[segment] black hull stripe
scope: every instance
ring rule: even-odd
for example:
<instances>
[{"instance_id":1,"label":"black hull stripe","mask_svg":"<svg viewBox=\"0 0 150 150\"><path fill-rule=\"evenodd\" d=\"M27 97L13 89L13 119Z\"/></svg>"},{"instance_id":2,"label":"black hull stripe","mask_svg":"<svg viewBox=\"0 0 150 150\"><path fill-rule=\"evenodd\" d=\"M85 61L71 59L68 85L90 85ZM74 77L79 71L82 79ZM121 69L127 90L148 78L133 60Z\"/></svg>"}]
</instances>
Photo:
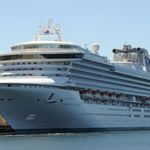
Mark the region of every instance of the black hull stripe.
<instances>
[{"instance_id":1,"label":"black hull stripe","mask_svg":"<svg viewBox=\"0 0 150 150\"><path fill-rule=\"evenodd\" d=\"M93 132L97 132L112 131L129 131L144 130L150 130L150 127L119 127L119 128L117 127L115 128L67 128L63 129L65 128L59 129L21 129L10 131L0 132L1 135L6 134L4 135L9 134L13 135L20 134L40 134L55 133L80 133Z\"/></svg>"}]
</instances>

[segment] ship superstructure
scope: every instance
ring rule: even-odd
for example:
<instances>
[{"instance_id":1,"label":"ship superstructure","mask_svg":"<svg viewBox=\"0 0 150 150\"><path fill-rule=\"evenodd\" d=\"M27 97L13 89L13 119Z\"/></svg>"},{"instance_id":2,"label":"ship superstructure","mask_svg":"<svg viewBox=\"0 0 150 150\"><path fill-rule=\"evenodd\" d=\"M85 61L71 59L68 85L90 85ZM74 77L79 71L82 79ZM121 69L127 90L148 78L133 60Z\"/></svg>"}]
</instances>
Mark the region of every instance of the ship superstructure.
<instances>
[{"instance_id":1,"label":"ship superstructure","mask_svg":"<svg viewBox=\"0 0 150 150\"><path fill-rule=\"evenodd\" d=\"M105 57L98 55L99 45L94 43L91 51L87 48L82 48L81 46L68 42L63 41L60 35L60 30L59 26L53 26L50 21L47 26L40 26L39 31L34 41L17 44L11 47L12 52L0 54L0 112L10 126L17 131L65 132L84 131L131 129L150 129L150 123L150 58L147 50L143 48L133 48L129 45L124 45L123 49L113 49L114 56L112 62Z\"/></svg>"}]
</instances>

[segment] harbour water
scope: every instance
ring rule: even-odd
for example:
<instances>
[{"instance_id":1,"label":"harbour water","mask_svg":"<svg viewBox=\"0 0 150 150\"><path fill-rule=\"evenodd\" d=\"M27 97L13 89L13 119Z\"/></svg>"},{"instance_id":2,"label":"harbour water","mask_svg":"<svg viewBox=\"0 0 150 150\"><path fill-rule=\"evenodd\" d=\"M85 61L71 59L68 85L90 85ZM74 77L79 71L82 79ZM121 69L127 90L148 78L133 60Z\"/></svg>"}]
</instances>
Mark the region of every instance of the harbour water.
<instances>
[{"instance_id":1,"label":"harbour water","mask_svg":"<svg viewBox=\"0 0 150 150\"><path fill-rule=\"evenodd\" d=\"M14 135L0 136L0 150L30 150L28 149L35 150L71 150L122 150L145 150L150 148L150 131L127 131L125 132L111 132L93 133L73 134L75 133L65 134L56 134L36 135Z\"/></svg>"}]
</instances>

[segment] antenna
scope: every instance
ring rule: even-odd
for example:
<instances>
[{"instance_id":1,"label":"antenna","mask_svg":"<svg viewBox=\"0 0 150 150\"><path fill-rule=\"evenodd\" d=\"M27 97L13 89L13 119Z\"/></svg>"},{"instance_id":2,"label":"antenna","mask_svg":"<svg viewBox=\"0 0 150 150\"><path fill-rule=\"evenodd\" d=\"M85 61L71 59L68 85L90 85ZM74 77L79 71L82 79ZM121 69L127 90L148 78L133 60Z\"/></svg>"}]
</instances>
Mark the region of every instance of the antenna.
<instances>
[{"instance_id":1,"label":"antenna","mask_svg":"<svg viewBox=\"0 0 150 150\"><path fill-rule=\"evenodd\" d=\"M48 20L48 26L46 27L51 28L52 20L50 17Z\"/></svg>"},{"instance_id":2,"label":"antenna","mask_svg":"<svg viewBox=\"0 0 150 150\"><path fill-rule=\"evenodd\" d=\"M60 25L56 25L55 28L55 33L56 33L58 37L58 41L62 41L61 38L60 33L61 35L61 30Z\"/></svg>"},{"instance_id":3,"label":"antenna","mask_svg":"<svg viewBox=\"0 0 150 150\"><path fill-rule=\"evenodd\" d=\"M84 44L86 50L87 49L88 49L87 43Z\"/></svg>"}]
</instances>

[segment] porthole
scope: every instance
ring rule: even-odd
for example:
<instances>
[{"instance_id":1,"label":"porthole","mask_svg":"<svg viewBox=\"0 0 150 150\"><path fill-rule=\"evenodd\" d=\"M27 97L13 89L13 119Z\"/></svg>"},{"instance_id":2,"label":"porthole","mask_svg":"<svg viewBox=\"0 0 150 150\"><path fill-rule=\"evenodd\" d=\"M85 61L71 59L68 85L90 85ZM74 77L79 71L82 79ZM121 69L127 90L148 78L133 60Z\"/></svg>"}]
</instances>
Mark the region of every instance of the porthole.
<instances>
[{"instance_id":1,"label":"porthole","mask_svg":"<svg viewBox=\"0 0 150 150\"><path fill-rule=\"evenodd\" d=\"M41 99L37 99L38 103L40 100Z\"/></svg>"}]
</instances>

